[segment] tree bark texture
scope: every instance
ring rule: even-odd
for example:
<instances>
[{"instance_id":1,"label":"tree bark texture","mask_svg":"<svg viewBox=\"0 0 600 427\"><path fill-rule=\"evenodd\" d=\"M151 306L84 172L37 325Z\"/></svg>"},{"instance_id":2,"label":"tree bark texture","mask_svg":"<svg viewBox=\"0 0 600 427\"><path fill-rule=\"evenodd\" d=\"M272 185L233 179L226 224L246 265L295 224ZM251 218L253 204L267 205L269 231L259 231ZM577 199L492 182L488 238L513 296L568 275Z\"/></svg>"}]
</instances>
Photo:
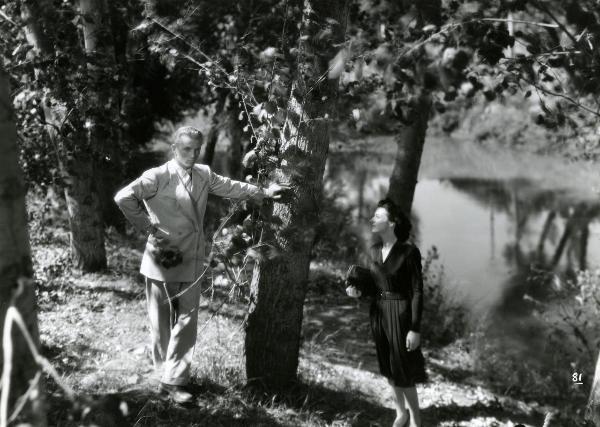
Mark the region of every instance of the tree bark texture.
<instances>
[{"instance_id":1,"label":"tree bark texture","mask_svg":"<svg viewBox=\"0 0 600 427\"><path fill-rule=\"evenodd\" d=\"M279 181L290 185L293 193L289 199L273 206L272 229L265 229L263 241L273 242L279 253L276 258L260 260L255 266L251 286L251 299L245 339L246 371L248 381L258 383L272 390L280 390L296 381L300 346L303 309L308 279L310 254L315 238L324 169L329 145L329 118L334 110L338 84L337 78L319 80L323 75L327 76L330 61L340 49L332 47L343 41L348 3L342 0L332 1L304 2L305 12L310 11L311 25L307 25L299 65L302 75L294 84L287 109L288 119L284 125L280 156L284 162L276 174ZM339 22L332 40L328 40L326 45L318 45L313 33L324 27L328 18Z\"/></svg>"},{"instance_id":2,"label":"tree bark texture","mask_svg":"<svg viewBox=\"0 0 600 427\"><path fill-rule=\"evenodd\" d=\"M21 18L25 26L24 30L28 43L36 49L40 53L47 53L51 51L51 44L48 39L43 30L38 19L43 14L42 7L49 7L45 1L29 0L25 0L21 5Z\"/></svg>"},{"instance_id":3,"label":"tree bark texture","mask_svg":"<svg viewBox=\"0 0 600 427\"><path fill-rule=\"evenodd\" d=\"M405 127L398 136L397 141L397 151L393 171L389 183L387 197L397 204L407 216L410 216L424 144L431 106L431 98L428 93L422 92L416 101L411 113L411 124Z\"/></svg>"},{"instance_id":4,"label":"tree bark texture","mask_svg":"<svg viewBox=\"0 0 600 427\"><path fill-rule=\"evenodd\" d=\"M206 137L206 146L203 159L204 164L211 166L213 162L216 146L223 123L223 113L228 95L224 93L220 93L215 105L215 110L212 119L212 125Z\"/></svg>"},{"instance_id":5,"label":"tree bark texture","mask_svg":"<svg viewBox=\"0 0 600 427\"><path fill-rule=\"evenodd\" d=\"M7 77L0 69L0 331L4 331L6 313L12 301L24 319L27 329L38 347L39 339L35 293L27 227L27 217L25 207L25 185L18 161L15 124ZM11 341L13 349L11 384L9 391L9 415L12 410L16 399L24 394L38 370L37 366L20 331L13 324ZM42 384L38 383L35 387L22 417L35 426L46 426ZM0 360L4 370L7 365L3 357L5 349L0 342ZM16 296L15 292L19 282L23 285L21 293Z\"/></svg>"},{"instance_id":6,"label":"tree bark texture","mask_svg":"<svg viewBox=\"0 0 600 427\"><path fill-rule=\"evenodd\" d=\"M239 110L230 106L227 112L227 128L226 128L229 141L229 144L227 156L227 172L229 176L235 179L241 179L242 167L243 145L242 146L243 131L238 118L239 114Z\"/></svg>"},{"instance_id":7,"label":"tree bark texture","mask_svg":"<svg viewBox=\"0 0 600 427\"><path fill-rule=\"evenodd\" d=\"M80 154L68 167L70 181L64 191L67 205L70 229L70 246L72 261L75 267L83 271L90 272L98 271L106 268L106 253L104 243L104 228L101 214L102 210L100 204L96 185L97 176L93 159L87 159Z\"/></svg>"},{"instance_id":8,"label":"tree bark texture","mask_svg":"<svg viewBox=\"0 0 600 427\"><path fill-rule=\"evenodd\" d=\"M600 354L599 354L596 365L594 378L593 381L586 410L585 418L593 423L596 427L600 427Z\"/></svg>"},{"instance_id":9,"label":"tree bark texture","mask_svg":"<svg viewBox=\"0 0 600 427\"><path fill-rule=\"evenodd\" d=\"M49 87L49 97L58 101L54 107L45 108L46 119L52 126L47 127L50 138L57 140L61 148L61 170L66 182L64 191L70 220L71 255L75 266L83 271L90 272L97 271L106 267L106 253L104 247L104 231L101 206L98 194L101 177L93 175L97 170L97 153L104 154L105 141L115 142L110 137L109 126L115 126L113 116L97 120L108 111L119 111L114 104L116 100L102 81L103 75L101 68L88 66L87 109L93 113L88 115L79 108L71 108L68 114L69 93L63 94L60 88L66 86L62 82L53 87ZM84 36L84 44L81 48L81 53L89 56L104 59L106 65L114 64L114 54L111 50L106 28L107 10L103 0L81 0L79 5L83 18L81 23ZM50 48L57 17L52 4L46 0L34 1L28 0L23 3L22 15L26 28L28 42L43 56L51 57L56 54ZM68 137L63 136L60 131L60 127L67 119L80 131Z\"/></svg>"},{"instance_id":10,"label":"tree bark texture","mask_svg":"<svg viewBox=\"0 0 600 427\"><path fill-rule=\"evenodd\" d=\"M93 124L88 135L89 141L93 148L100 154L94 163L98 164L96 171L97 185L96 192L98 196L102 214L103 223L114 225L114 219L122 219L120 212L112 200L122 178L119 167L121 151L120 144L121 135L114 122L107 121L106 116L117 119L118 105L118 96L109 84L106 84L106 75L98 72L96 66L88 65L88 72L95 87L92 97L97 100L97 105L109 106L102 111L91 111L97 113L86 119ZM117 72L115 50L113 35L115 30L110 19L115 15L113 10L109 10L106 0L80 0L80 10L83 19L82 23L84 50L88 57L95 57L105 67Z\"/></svg>"}]
</instances>

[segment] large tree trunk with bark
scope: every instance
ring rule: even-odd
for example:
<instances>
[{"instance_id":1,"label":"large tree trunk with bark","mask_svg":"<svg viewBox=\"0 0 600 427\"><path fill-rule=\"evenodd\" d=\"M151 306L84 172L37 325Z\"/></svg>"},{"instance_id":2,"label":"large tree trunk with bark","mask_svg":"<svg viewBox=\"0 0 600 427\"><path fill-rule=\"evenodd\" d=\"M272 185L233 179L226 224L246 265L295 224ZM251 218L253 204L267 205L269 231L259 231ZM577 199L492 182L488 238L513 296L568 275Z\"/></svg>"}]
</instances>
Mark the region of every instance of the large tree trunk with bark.
<instances>
[{"instance_id":1,"label":"large tree trunk with bark","mask_svg":"<svg viewBox=\"0 0 600 427\"><path fill-rule=\"evenodd\" d=\"M106 253L104 243L104 229L101 212L101 208L96 185L97 176L94 159L81 153L69 164L65 166L68 171L69 181L65 190L70 229L70 246L72 261L75 267L83 271L89 272L98 271L106 268Z\"/></svg>"},{"instance_id":2,"label":"large tree trunk with bark","mask_svg":"<svg viewBox=\"0 0 600 427\"><path fill-rule=\"evenodd\" d=\"M15 124L7 78L0 68L0 197L1 201L0 206L0 331L4 331L7 310L13 304L25 321L26 327L36 346L39 346L39 339L34 285L27 226L27 217L25 209L25 185L18 161ZM0 424L12 413L16 399L26 392L39 369L29 349L21 332L14 324L9 342L0 343L0 363L3 368L2 394L8 393L8 400L2 400L3 405L1 409ZM37 385L33 384L25 411L20 419L36 426L46 426L42 384L38 380ZM8 367L12 364L9 388L5 382ZM5 360L4 355L11 354L10 360Z\"/></svg>"},{"instance_id":3,"label":"large tree trunk with bark","mask_svg":"<svg viewBox=\"0 0 600 427\"><path fill-rule=\"evenodd\" d=\"M406 215L410 216L425 139L431 107L431 98L429 93L423 92L418 97L412 109L410 117L411 124L406 126L400 133L397 138L397 151L393 170L390 180L387 196L399 206Z\"/></svg>"},{"instance_id":4,"label":"large tree trunk with bark","mask_svg":"<svg viewBox=\"0 0 600 427\"><path fill-rule=\"evenodd\" d=\"M310 17L312 25L306 26L301 51L304 49L303 62L298 66L309 71L295 83L288 106L288 119L284 126L284 139L279 156L287 163L279 172L279 181L290 184L293 194L286 203L276 204L273 210L272 233L267 230L263 241L273 242L279 251L277 258L260 260L255 266L251 287L251 303L246 330L245 350L246 358L246 372L248 381L262 384L272 390L280 390L296 380L301 337L303 307L307 286L310 260L309 256L315 239L319 200L321 196L323 175L329 142L329 119L334 109L338 85L337 77L317 83L319 78L328 72L330 60L334 58L337 48L333 47L343 41L348 3L344 0L305 1L305 11L311 9L315 12ZM332 19L340 23L334 27L333 40L328 40L326 45L314 46L317 42L314 33L326 26L326 22Z\"/></svg>"},{"instance_id":5,"label":"large tree trunk with bark","mask_svg":"<svg viewBox=\"0 0 600 427\"><path fill-rule=\"evenodd\" d=\"M87 68L90 102L97 107L88 109L85 119L87 132L82 132L81 144L90 151L75 148L76 156L68 169L71 182L65 192L69 214L71 233L71 248L73 260L76 266L84 271L97 271L106 267L106 255L104 243L104 226L101 196L110 193L109 177L98 168L100 158L116 156L118 151L113 148L118 145L119 135L115 122L118 117L117 95L111 85L106 70L116 70L116 61L113 42L110 32L110 14L105 0L80 0L79 4L81 13L84 45L83 49L89 61ZM110 159L108 163L112 163L117 159Z\"/></svg>"}]
</instances>

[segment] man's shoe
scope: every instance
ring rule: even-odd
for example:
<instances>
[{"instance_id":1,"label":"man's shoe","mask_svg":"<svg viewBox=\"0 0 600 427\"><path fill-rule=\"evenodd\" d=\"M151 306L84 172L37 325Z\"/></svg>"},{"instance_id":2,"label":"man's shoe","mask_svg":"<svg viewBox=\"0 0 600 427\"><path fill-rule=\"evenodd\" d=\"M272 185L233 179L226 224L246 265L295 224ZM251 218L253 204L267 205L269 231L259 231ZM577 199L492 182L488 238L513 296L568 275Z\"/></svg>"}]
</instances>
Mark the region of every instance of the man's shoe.
<instances>
[{"instance_id":1,"label":"man's shoe","mask_svg":"<svg viewBox=\"0 0 600 427\"><path fill-rule=\"evenodd\" d=\"M161 382L159 385L159 393L164 396L170 398L174 402L180 404L188 404L192 402L194 397L191 393L186 390L184 386L167 384Z\"/></svg>"}]
</instances>

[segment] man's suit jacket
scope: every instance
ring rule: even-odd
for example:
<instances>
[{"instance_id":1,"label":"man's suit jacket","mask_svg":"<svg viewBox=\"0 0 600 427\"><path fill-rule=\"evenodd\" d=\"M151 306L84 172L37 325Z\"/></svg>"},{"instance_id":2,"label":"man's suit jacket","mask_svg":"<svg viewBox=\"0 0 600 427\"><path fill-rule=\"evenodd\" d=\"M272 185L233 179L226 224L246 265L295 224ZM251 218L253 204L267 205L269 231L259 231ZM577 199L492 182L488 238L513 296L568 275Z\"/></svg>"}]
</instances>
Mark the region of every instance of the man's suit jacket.
<instances>
[{"instance_id":1,"label":"man's suit jacket","mask_svg":"<svg viewBox=\"0 0 600 427\"><path fill-rule=\"evenodd\" d=\"M156 263L150 253L156 241L153 237L149 236L142 260L140 272L148 278L169 282L190 282L196 280L202 272L205 253L205 241L203 222L209 193L228 198L264 198L264 192L259 187L224 177L214 173L207 165L195 164L192 170L193 187L191 195L186 189L178 173L178 168L174 159L162 165L146 171L137 179L118 192L115 197L116 202L128 220L138 229L145 230L151 225L155 225L159 230L156 236L168 239L169 245L177 247L183 253L183 260L181 264L167 269ZM141 204L146 206L147 215Z\"/></svg>"}]
</instances>

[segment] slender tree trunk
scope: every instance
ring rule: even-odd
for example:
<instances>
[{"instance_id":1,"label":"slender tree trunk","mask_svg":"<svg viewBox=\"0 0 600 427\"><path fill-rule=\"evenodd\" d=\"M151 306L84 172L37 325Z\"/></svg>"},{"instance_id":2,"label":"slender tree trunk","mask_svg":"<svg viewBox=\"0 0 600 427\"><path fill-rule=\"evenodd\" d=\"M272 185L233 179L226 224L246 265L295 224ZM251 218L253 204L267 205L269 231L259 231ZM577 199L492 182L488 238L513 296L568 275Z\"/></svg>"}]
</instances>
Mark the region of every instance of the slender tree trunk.
<instances>
[{"instance_id":1,"label":"slender tree trunk","mask_svg":"<svg viewBox=\"0 0 600 427\"><path fill-rule=\"evenodd\" d=\"M540 237L537 247L537 257L540 262L545 262L544 255L545 242L549 234L553 223L556 216L556 211L553 210L549 212L544 224Z\"/></svg>"},{"instance_id":2,"label":"slender tree trunk","mask_svg":"<svg viewBox=\"0 0 600 427\"><path fill-rule=\"evenodd\" d=\"M103 138L98 134L102 127L93 117L89 122L89 131L80 130L78 137L71 137L62 144L70 148L71 154L68 161L64 157L61 166L66 179L64 191L70 220L70 231L71 253L74 265L85 272L97 271L106 267L106 253L104 247L104 231L101 205L98 194L100 177L92 175L97 169L94 153L102 152L102 147L97 147ZM52 37L48 32L55 28L56 13L51 2L44 0L37 1L25 0L22 6L22 17L25 23L28 42L42 55L51 57L54 53L50 49ZM83 17L84 49L88 55L92 55L99 51L106 56L110 53L105 40L102 35L103 25L102 17L106 10L103 0L81 0L80 7ZM103 106L115 101L108 97L98 95L98 72L88 67L88 72L91 77L88 89L90 106ZM51 109L46 108L46 120L58 127L66 117L66 109L63 104ZM48 130L51 138L62 138L55 129L49 125ZM70 120L74 120L81 112L73 110ZM86 120L73 121L81 126ZM60 100L59 94L55 92L54 97ZM105 122L111 122L109 117Z\"/></svg>"},{"instance_id":3,"label":"slender tree trunk","mask_svg":"<svg viewBox=\"0 0 600 427\"><path fill-rule=\"evenodd\" d=\"M276 204L273 210L273 223L278 223L272 233L266 230L266 241L274 242L280 251L276 259L263 259L256 264L251 285L251 301L246 331L245 349L247 378L249 382L258 382L274 390L280 390L296 380L301 337L302 314L309 272L310 252L314 241L323 176L329 142L329 118L334 110L338 84L336 79L325 80L314 86L314 90L308 90L328 69L328 63L336 54L335 45L343 40L348 2L344 0L305 1L305 10L314 9L312 20L322 21L305 28L305 41L301 47L307 54L298 67L311 67L311 77L300 78L294 85L288 107L288 118L283 133L285 139L281 148L281 156L288 164L281 172L280 181L289 183L294 191L288 203ZM309 43L318 43L311 32L315 32L325 25L327 19L335 19L338 23L332 40L327 40L327 46L316 46Z\"/></svg>"},{"instance_id":4,"label":"slender tree trunk","mask_svg":"<svg viewBox=\"0 0 600 427\"><path fill-rule=\"evenodd\" d=\"M40 25L40 17L44 13L43 9L51 6L44 0L25 0L21 5L21 18L25 26L24 30L28 43L41 54L48 54L51 50L51 45L47 37L44 33Z\"/></svg>"},{"instance_id":5,"label":"slender tree trunk","mask_svg":"<svg viewBox=\"0 0 600 427\"><path fill-rule=\"evenodd\" d=\"M76 266L84 271L97 271L106 267L106 253L104 243L104 232L103 211L100 194L108 192L105 186L111 187L106 177L97 167L99 157L108 154L108 142L114 143L118 136L113 119L118 114L117 97L106 83L107 75L101 68L116 69L115 55L108 29L110 29L109 11L104 0L79 0L80 10L83 16L82 23L84 47L85 54L90 58L95 58L100 67L88 63L87 71L90 84L90 103L104 108L90 109L85 118L89 130L80 133L81 146L86 148L77 147L74 159L67 168L71 180L65 191L69 215L71 234L70 238L72 258Z\"/></svg>"},{"instance_id":6,"label":"slender tree trunk","mask_svg":"<svg viewBox=\"0 0 600 427\"><path fill-rule=\"evenodd\" d=\"M580 230L579 249L579 269L583 270L587 269L587 259L589 236L590 232L589 227L589 220L586 220L582 225Z\"/></svg>"},{"instance_id":7,"label":"slender tree trunk","mask_svg":"<svg viewBox=\"0 0 600 427\"><path fill-rule=\"evenodd\" d=\"M8 82L4 72L0 68L0 197L2 201L0 205L0 331L4 331L6 312L12 302L25 320L26 326L35 343L39 347L39 340L35 291L32 278L33 274L30 253L25 206L25 185L18 161L16 138L16 132ZM38 370L37 366L20 331L14 325L11 342L12 348L12 374L9 388L1 390L2 394L9 391L8 414L12 413L13 406L16 399L24 394ZM34 426L46 426L46 419L42 384L38 382L33 388L33 392L22 417ZM6 349L0 341L0 360L4 370L9 365L4 358ZM14 294L20 282L22 291L18 296Z\"/></svg>"},{"instance_id":8,"label":"slender tree trunk","mask_svg":"<svg viewBox=\"0 0 600 427\"><path fill-rule=\"evenodd\" d=\"M238 120L239 110L230 106L227 113L227 131L229 142L227 161L227 168L228 176L237 179L241 179L243 146L242 147L243 131Z\"/></svg>"},{"instance_id":9,"label":"slender tree trunk","mask_svg":"<svg viewBox=\"0 0 600 427\"><path fill-rule=\"evenodd\" d=\"M366 183L366 179L367 173L366 169L361 169L358 173L358 209L357 218L360 223L364 217L364 195Z\"/></svg>"},{"instance_id":10,"label":"slender tree trunk","mask_svg":"<svg viewBox=\"0 0 600 427\"><path fill-rule=\"evenodd\" d=\"M590 421L593 422L596 427L600 427L600 354L599 354L596 365L594 378L593 381L586 410L585 418Z\"/></svg>"},{"instance_id":11,"label":"slender tree trunk","mask_svg":"<svg viewBox=\"0 0 600 427\"><path fill-rule=\"evenodd\" d=\"M212 125L206 137L206 146L203 159L203 163L210 166L212 165L220 131L222 127L223 113L227 97L225 93L220 93L215 106L215 110L212 119Z\"/></svg>"},{"instance_id":12,"label":"slender tree trunk","mask_svg":"<svg viewBox=\"0 0 600 427\"><path fill-rule=\"evenodd\" d=\"M423 92L418 98L412 110L410 119L412 123L404 128L397 138L397 152L393 170L390 180L387 196L399 206L406 215L410 216L425 139L429 116L432 102L429 93Z\"/></svg>"},{"instance_id":13,"label":"slender tree trunk","mask_svg":"<svg viewBox=\"0 0 600 427\"><path fill-rule=\"evenodd\" d=\"M579 209L576 209L572 216L567 219L564 230L551 261L550 267L554 269L558 266L559 263L567 243L572 234L574 226L577 220L577 216L579 215Z\"/></svg>"}]
</instances>

